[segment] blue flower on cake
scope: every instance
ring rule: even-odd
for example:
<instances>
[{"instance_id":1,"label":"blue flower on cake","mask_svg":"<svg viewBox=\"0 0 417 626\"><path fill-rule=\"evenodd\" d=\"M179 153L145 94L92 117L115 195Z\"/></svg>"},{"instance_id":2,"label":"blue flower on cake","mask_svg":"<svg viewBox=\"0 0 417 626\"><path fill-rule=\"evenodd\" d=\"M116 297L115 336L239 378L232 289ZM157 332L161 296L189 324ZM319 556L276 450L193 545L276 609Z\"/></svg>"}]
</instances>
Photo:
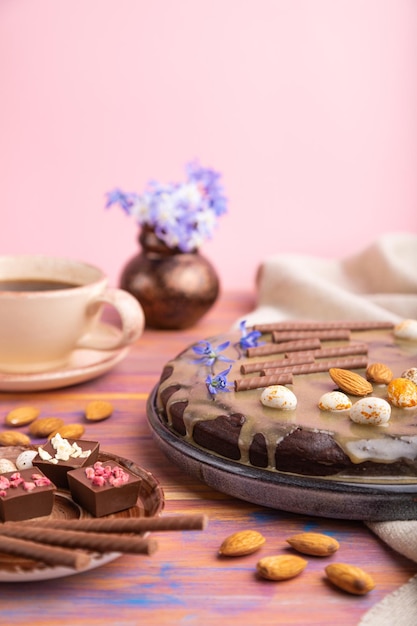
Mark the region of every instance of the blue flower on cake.
<instances>
[{"instance_id":1,"label":"blue flower on cake","mask_svg":"<svg viewBox=\"0 0 417 626\"><path fill-rule=\"evenodd\" d=\"M201 341L192 348L195 353L201 355L201 357L192 361L197 364L203 364L212 367L216 361L234 362L232 360L220 354L223 351L230 345L230 341L225 342L214 348L209 341Z\"/></svg>"},{"instance_id":2,"label":"blue flower on cake","mask_svg":"<svg viewBox=\"0 0 417 626\"><path fill-rule=\"evenodd\" d=\"M228 369L224 370L218 374L214 376L207 375L206 382L210 394L215 395L220 392L229 392L231 387L235 385L231 382L227 382L227 376L232 366L230 365Z\"/></svg>"},{"instance_id":3,"label":"blue flower on cake","mask_svg":"<svg viewBox=\"0 0 417 626\"><path fill-rule=\"evenodd\" d=\"M255 347L259 345L258 339L260 338L262 333L259 331L253 330L249 332L246 328L246 320L240 321L239 327L242 334L239 344L242 349L247 349L251 347Z\"/></svg>"}]
</instances>

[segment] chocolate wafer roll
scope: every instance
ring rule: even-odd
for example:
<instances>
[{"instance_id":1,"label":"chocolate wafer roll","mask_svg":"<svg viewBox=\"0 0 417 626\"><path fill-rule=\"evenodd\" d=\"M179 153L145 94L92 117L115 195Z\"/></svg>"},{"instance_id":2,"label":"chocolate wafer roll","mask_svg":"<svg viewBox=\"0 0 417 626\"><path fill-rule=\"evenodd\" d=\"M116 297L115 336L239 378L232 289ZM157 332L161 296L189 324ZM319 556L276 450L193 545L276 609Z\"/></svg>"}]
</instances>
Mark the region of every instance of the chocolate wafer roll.
<instances>
[{"instance_id":1,"label":"chocolate wafer roll","mask_svg":"<svg viewBox=\"0 0 417 626\"><path fill-rule=\"evenodd\" d=\"M92 558L86 553L74 550L49 546L32 541L22 539L0 534L0 551L7 554L30 559L35 561L39 561L47 565L54 566L63 566L79 570L88 566Z\"/></svg>"},{"instance_id":2,"label":"chocolate wafer roll","mask_svg":"<svg viewBox=\"0 0 417 626\"><path fill-rule=\"evenodd\" d=\"M30 520L25 522L25 526L35 526L39 528L45 528L102 533L141 533L153 531L172 531L195 530L202 530L206 528L208 521L207 516L201 515L178 515L172 516L167 515L163 516L136 518L97 518L75 519L39 519L35 521ZM14 524L14 522L9 522L4 525Z\"/></svg>"},{"instance_id":3,"label":"chocolate wafer roll","mask_svg":"<svg viewBox=\"0 0 417 626\"><path fill-rule=\"evenodd\" d=\"M283 375L278 374L244 378L246 379L238 379L234 381L235 391L245 391L260 388L264 388L273 385L281 385L292 384L293 380L292 375L287 373Z\"/></svg>"},{"instance_id":4,"label":"chocolate wafer roll","mask_svg":"<svg viewBox=\"0 0 417 626\"><path fill-rule=\"evenodd\" d=\"M17 523L4 525L0 527L0 539L6 536L9 538L17 538L34 542L41 544L48 544L61 547L81 549L102 553L109 552L116 552L136 554L152 554L157 548L157 544L154 540L110 533L98 533L37 527L35 524L21 524Z\"/></svg>"},{"instance_id":5,"label":"chocolate wafer roll","mask_svg":"<svg viewBox=\"0 0 417 626\"><path fill-rule=\"evenodd\" d=\"M261 371L265 368L277 368L284 367L297 364L306 363L310 363L314 362L314 351L310 352L306 352L299 356L291 356L279 360L275 360L258 362L247 363L241 365L240 370L242 374L247 374Z\"/></svg>"},{"instance_id":6,"label":"chocolate wafer roll","mask_svg":"<svg viewBox=\"0 0 417 626\"><path fill-rule=\"evenodd\" d=\"M309 364L294 365L286 368L270 369L266 369L261 372L261 375L266 377L275 375L281 373L289 373L296 375L316 373L328 371L330 368L353 369L367 368L368 361L366 357L357 356L359 357L350 357L337 359L326 361L320 361Z\"/></svg>"},{"instance_id":7,"label":"chocolate wafer roll","mask_svg":"<svg viewBox=\"0 0 417 626\"><path fill-rule=\"evenodd\" d=\"M310 330L288 331L272 331L272 337L273 341L278 343L281 342L302 339L318 338L322 341L329 341L350 340L350 329L331 329L327 330L323 329L324 330Z\"/></svg>"},{"instance_id":8,"label":"chocolate wafer roll","mask_svg":"<svg viewBox=\"0 0 417 626\"><path fill-rule=\"evenodd\" d=\"M248 357L263 356L277 354L282 354L288 352L304 351L318 349L321 347L320 340L316 338L311 339L305 339L280 343L269 343L247 349L246 353Z\"/></svg>"},{"instance_id":9,"label":"chocolate wafer roll","mask_svg":"<svg viewBox=\"0 0 417 626\"><path fill-rule=\"evenodd\" d=\"M361 354L368 354L368 347L366 344L356 343L351 343L345 346L338 346L327 348L322 348L318 350L313 351L312 353L316 359L333 357L344 356L351 356Z\"/></svg>"},{"instance_id":10,"label":"chocolate wafer roll","mask_svg":"<svg viewBox=\"0 0 417 626\"><path fill-rule=\"evenodd\" d=\"M262 323L253 325L253 329L258 330L265 333L282 330L290 331L295 330L318 330L341 329L349 329L353 331L359 331L379 329L393 329L394 323L387 321L370 321L366 320L360 321L345 320L325 321L293 321L290 320L272 323Z\"/></svg>"}]
</instances>

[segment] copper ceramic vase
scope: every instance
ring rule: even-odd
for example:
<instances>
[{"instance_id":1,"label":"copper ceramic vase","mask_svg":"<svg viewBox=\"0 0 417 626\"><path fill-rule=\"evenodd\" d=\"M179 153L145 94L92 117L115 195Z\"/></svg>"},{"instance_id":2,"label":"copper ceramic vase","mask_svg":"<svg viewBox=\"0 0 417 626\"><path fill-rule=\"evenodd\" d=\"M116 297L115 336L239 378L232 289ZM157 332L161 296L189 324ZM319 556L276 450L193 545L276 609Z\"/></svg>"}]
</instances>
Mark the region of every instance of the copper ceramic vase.
<instances>
[{"instance_id":1,"label":"copper ceramic vase","mask_svg":"<svg viewBox=\"0 0 417 626\"><path fill-rule=\"evenodd\" d=\"M219 279L213 266L198 251L186 253L169 247L157 237L152 229L144 227L139 234L138 240L142 251L130 260L122 271L120 286L137 298L143 308L147 327L159 329L184 329L192 326L214 305L219 293Z\"/></svg>"}]
</instances>

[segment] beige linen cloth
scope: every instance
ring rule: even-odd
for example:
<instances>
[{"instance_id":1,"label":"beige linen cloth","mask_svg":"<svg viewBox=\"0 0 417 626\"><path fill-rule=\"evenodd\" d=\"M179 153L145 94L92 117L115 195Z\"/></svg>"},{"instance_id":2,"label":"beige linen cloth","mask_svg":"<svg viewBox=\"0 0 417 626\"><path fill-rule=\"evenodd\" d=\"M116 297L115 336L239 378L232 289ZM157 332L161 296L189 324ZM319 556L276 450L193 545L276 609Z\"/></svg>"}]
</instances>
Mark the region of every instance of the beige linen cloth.
<instances>
[{"instance_id":1,"label":"beige linen cloth","mask_svg":"<svg viewBox=\"0 0 417 626\"><path fill-rule=\"evenodd\" d=\"M257 305L254 311L245 317L248 325L290 319L323 320L389 320L395 323L404 319L417 319L417 235L406 233L393 233L381 237L370 246L357 254L340 260L332 260L301 255L277 255L266 259L259 269L257 277ZM409 582L388 596L366 613L358 626L409 626L417 623L417 573ZM393 549L417 563L417 520L413 521L367 522L367 526ZM417 366L417 361L409 366Z\"/></svg>"}]
</instances>

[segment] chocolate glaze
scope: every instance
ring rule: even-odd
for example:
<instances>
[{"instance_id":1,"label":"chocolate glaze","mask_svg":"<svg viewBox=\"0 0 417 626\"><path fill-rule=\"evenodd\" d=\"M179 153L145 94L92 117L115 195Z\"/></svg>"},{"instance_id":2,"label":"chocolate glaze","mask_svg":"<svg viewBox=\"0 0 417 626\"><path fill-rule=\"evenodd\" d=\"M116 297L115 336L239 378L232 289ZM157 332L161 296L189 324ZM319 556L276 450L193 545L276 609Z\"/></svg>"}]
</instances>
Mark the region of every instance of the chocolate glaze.
<instances>
[{"instance_id":1,"label":"chocolate glaze","mask_svg":"<svg viewBox=\"0 0 417 626\"><path fill-rule=\"evenodd\" d=\"M406 409L392 408L391 418L387 427L354 424L346 412L321 411L317 406L321 395L337 388L327 372L294 376L291 388L297 397L298 405L294 411L282 411L262 406L260 399L262 389L223 392L211 396L205 382L208 373L216 374L226 369L227 363L220 361L214 363L212 373L206 365L196 363L198 357L190 346L165 366L159 385L156 401L159 413L170 429L192 444L241 463L267 469L316 476L354 476L365 480L367 476L409 476L411 480L417 476L417 407ZM408 368L417 366L417 342L395 339L391 328L359 331L352 331L350 341L368 344L368 363L381 362L390 367L397 378ZM241 365L259 361L259 357L246 357L238 345L241 333L235 332L208 339L214 348L229 339L231 345L220 354L234 361L228 377L229 382L242 378ZM386 385L373 385L373 396L386 398ZM326 341L321 344L325 348L347 345L342 341ZM261 339L268 343L271 336L265 333ZM261 360L277 360L276 354ZM365 376L365 368L354 370ZM359 398L351 396L352 404Z\"/></svg>"}]
</instances>

